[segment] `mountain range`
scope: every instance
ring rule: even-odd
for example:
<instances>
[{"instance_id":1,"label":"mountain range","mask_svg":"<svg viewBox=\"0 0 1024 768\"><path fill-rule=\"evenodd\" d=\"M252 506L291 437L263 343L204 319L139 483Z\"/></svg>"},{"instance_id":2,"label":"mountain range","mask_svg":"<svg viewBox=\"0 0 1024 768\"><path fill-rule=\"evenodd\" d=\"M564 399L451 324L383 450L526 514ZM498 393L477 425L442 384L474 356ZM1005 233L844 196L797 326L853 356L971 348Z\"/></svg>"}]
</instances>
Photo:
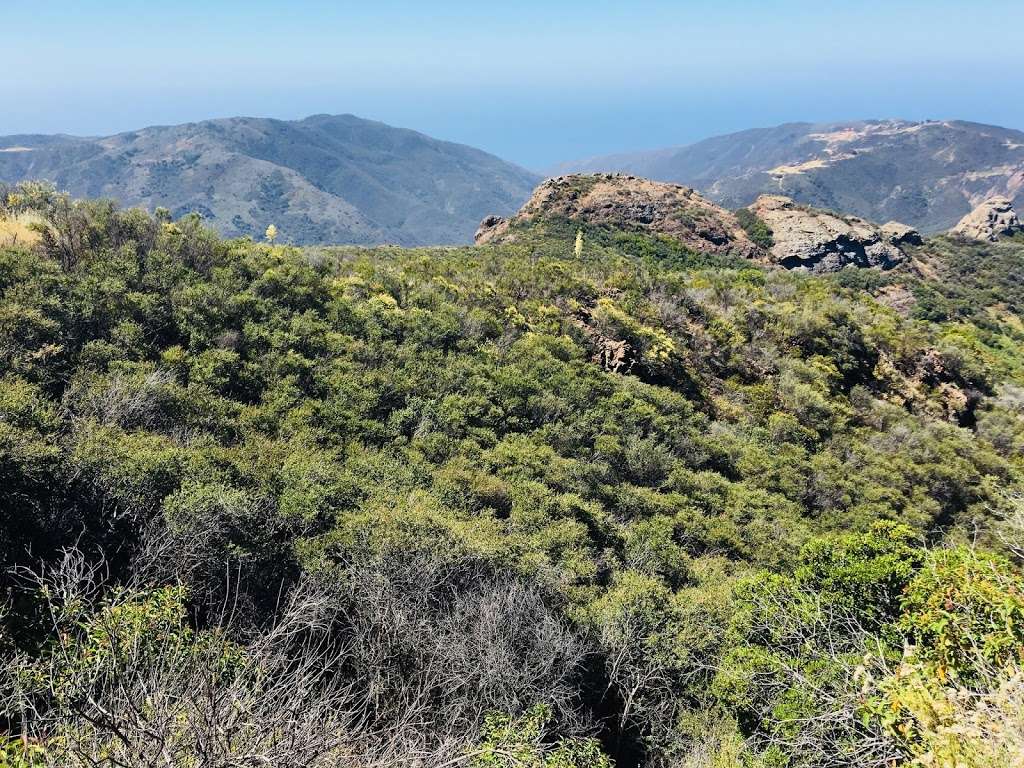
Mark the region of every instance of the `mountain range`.
<instances>
[{"instance_id":1,"label":"mountain range","mask_svg":"<svg viewBox=\"0 0 1024 768\"><path fill-rule=\"evenodd\" d=\"M987 197L1002 196L1024 203L1024 132L963 121L924 121L879 120L821 124L794 123L714 137L688 146L598 157L563 164L551 169L552 174L579 172L619 172L691 186L710 199L731 209L750 205L761 194L785 195L797 202L860 216L873 221L902 221L928 233L948 229Z\"/></svg>"},{"instance_id":2,"label":"mountain range","mask_svg":"<svg viewBox=\"0 0 1024 768\"><path fill-rule=\"evenodd\" d=\"M284 241L299 244L329 243L422 245L470 243L479 222L487 215L510 216L527 200L542 176L482 151L349 115L319 115L296 121L241 117L143 129L102 138L36 135L0 137L0 182L46 179L77 197L114 197L127 206L167 207L175 217L196 211L223 235L259 237L273 223ZM692 187L712 201L732 210L750 205L762 194L784 195L794 201L879 222L896 220L928 233L949 229L981 202L999 195L1024 206L1024 132L963 121L874 120L824 124L794 123L711 138L689 146L592 158L558 165L548 175L582 172L619 172Z\"/></svg>"},{"instance_id":3,"label":"mountain range","mask_svg":"<svg viewBox=\"0 0 1024 768\"><path fill-rule=\"evenodd\" d=\"M15 136L0 138L0 181L46 179L77 197L114 197L127 206L167 207L175 217L195 211L224 235L261 237L268 225L274 224L285 241L296 243L392 243L410 245L470 242L479 221L491 211L514 213L540 179L537 175L476 149L348 115L319 115L296 121L240 117L165 127L153 127L102 138L58 136Z\"/></svg>"}]
</instances>

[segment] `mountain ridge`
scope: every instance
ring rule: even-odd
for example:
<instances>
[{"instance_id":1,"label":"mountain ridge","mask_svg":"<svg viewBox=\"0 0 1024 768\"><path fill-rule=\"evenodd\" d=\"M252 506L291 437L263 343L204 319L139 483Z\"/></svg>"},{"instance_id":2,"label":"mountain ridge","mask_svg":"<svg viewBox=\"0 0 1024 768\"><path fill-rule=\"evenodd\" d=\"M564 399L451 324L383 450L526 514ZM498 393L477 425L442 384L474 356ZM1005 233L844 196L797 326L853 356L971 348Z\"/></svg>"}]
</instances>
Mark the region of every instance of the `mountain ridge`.
<instances>
[{"instance_id":1,"label":"mountain ridge","mask_svg":"<svg viewBox=\"0 0 1024 768\"><path fill-rule=\"evenodd\" d=\"M1024 203L1024 132L967 121L861 120L830 123L795 122L712 137L689 145L636 152L619 153L561 164L550 172L620 172L691 186L712 200L731 209L748 206L761 194L783 194L799 202L879 221L900 220L927 232L945 231L984 199L1000 194Z\"/></svg>"},{"instance_id":2,"label":"mountain ridge","mask_svg":"<svg viewBox=\"0 0 1024 768\"><path fill-rule=\"evenodd\" d=\"M114 196L127 205L170 208L174 216L197 211L225 236L260 236L273 223L288 241L303 244L334 242L369 244L392 242L405 245L469 242L479 220L490 210L515 211L540 179L531 172L478 149L350 115L318 114L294 121L249 117L222 118L167 126L153 126L103 137L25 134L0 138L0 180L11 182L44 177L78 197Z\"/></svg>"}]
</instances>

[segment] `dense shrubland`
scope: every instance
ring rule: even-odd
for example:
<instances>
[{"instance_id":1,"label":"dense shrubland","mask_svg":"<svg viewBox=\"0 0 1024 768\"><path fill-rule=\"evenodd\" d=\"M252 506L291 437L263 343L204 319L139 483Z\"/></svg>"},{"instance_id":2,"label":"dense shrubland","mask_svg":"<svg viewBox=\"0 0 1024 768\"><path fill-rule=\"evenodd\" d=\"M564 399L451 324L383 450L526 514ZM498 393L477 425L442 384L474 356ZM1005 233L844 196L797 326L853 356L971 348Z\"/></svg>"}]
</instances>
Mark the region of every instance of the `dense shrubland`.
<instances>
[{"instance_id":1,"label":"dense shrubland","mask_svg":"<svg viewBox=\"0 0 1024 768\"><path fill-rule=\"evenodd\" d=\"M819 279L688 252L673 243L620 232L586 231L577 257L575 226L550 222L519 233L514 243L475 249L295 249L215 238L192 216L179 221L22 188L2 197L38 215L38 242L0 249L0 561L4 574L0 716L12 765L285 766L670 766L1009 765L1020 756L1024 697L1024 511L1020 499L1024 413L1018 273L1024 249L1014 241L984 249L943 240L927 245L933 277L898 276L917 302L907 315L877 300L897 277L860 272Z\"/></svg>"}]
</instances>

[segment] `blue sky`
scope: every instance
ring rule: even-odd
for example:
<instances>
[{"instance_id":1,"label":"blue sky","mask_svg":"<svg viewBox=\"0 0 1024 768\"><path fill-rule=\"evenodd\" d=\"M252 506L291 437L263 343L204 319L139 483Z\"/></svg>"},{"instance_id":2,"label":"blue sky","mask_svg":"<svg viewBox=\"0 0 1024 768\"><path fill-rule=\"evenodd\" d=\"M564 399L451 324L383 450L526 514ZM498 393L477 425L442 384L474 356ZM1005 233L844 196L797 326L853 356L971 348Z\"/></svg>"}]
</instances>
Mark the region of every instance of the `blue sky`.
<instances>
[{"instance_id":1,"label":"blue sky","mask_svg":"<svg viewBox=\"0 0 1024 768\"><path fill-rule=\"evenodd\" d=\"M739 0L655 2L539 1L508 3L379 0L372 3L248 0L183 0L155 3L144 0L2 0L2 55L6 72L0 84L0 133L105 134L145 126L243 114L286 118L348 112L480 147L532 168L600 153L683 144L717 133L796 120L818 121L881 117L968 119L1024 129L1024 47L1014 40L1022 24L1020 3L924 1Z\"/></svg>"}]
</instances>

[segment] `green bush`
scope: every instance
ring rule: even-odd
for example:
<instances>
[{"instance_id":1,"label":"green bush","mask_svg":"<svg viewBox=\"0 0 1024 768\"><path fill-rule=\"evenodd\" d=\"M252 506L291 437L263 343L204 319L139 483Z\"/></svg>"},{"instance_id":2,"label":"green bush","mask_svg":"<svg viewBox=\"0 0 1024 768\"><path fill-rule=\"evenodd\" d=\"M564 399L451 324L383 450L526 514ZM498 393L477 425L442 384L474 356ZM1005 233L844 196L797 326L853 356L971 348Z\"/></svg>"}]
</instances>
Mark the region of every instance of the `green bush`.
<instances>
[{"instance_id":1,"label":"green bush","mask_svg":"<svg viewBox=\"0 0 1024 768\"><path fill-rule=\"evenodd\" d=\"M774 240L772 231L769 226L752 211L748 208L741 208L736 211L736 218L741 227L755 244L765 249L771 249L774 244Z\"/></svg>"}]
</instances>

